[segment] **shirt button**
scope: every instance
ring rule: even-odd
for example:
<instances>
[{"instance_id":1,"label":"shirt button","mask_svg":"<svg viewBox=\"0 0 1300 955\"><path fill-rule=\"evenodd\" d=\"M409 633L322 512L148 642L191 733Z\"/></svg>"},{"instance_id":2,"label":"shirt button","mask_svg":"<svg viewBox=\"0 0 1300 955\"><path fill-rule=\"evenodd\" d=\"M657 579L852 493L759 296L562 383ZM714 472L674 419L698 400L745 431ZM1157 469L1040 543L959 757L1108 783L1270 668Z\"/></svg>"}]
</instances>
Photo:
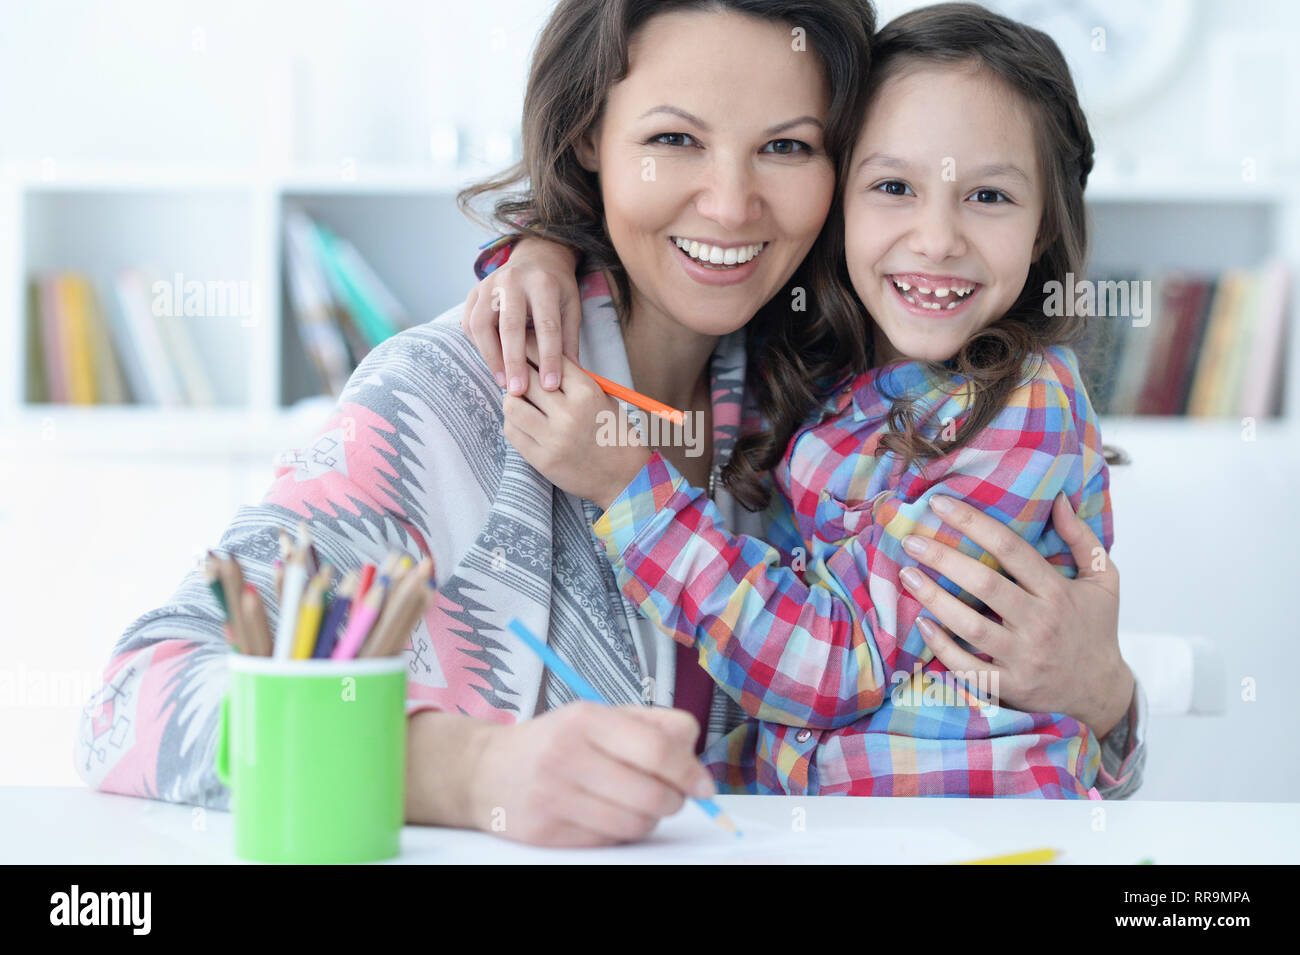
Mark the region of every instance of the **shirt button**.
<instances>
[{"instance_id":1,"label":"shirt button","mask_svg":"<svg viewBox=\"0 0 1300 955\"><path fill-rule=\"evenodd\" d=\"M803 743L808 741L812 735L810 729L805 728L800 730L796 736L796 741L799 743Z\"/></svg>"},{"instance_id":2,"label":"shirt button","mask_svg":"<svg viewBox=\"0 0 1300 955\"><path fill-rule=\"evenodd\" d=\"M828 489L823 489L820 493L819 497L822 502L828 502L831 498L831 494Z\"/></svg>"}]
</instances>

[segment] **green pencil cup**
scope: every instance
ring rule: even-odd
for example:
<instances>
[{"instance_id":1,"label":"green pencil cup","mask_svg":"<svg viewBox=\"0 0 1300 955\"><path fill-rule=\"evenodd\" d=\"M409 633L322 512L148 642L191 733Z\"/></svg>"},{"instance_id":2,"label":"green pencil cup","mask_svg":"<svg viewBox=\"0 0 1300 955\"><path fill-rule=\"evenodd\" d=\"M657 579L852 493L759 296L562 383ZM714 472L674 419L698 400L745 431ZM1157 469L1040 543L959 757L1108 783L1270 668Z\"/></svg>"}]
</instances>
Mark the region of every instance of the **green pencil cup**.
<instances>
[{"instance_id":1,"label":"green pencil cup","mask_svg":"<svg viewBox=\"0 0 1300 955\"><path fill-rule=\"evenodd\" d=\"M230 686L222 704L216 759L217 776L230 788L237 856L253 861L302 864L363 862L392 858L400 852L400 834L404 819L406 726L406 667L401 657L338 661L322 659L281 661L270 658L230 654Z\"/></svg>"}]
</instances>

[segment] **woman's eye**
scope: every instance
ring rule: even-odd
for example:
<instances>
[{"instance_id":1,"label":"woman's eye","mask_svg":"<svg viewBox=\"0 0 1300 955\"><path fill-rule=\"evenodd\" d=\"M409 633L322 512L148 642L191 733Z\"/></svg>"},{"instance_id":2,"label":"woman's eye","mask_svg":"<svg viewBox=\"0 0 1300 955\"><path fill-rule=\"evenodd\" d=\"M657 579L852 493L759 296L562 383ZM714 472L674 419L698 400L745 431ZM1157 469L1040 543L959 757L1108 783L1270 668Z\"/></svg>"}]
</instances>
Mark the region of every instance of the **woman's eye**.
<instances>
[{"instance_id":1,"label":"woman's eye","mask_svg":"<svg viewBox=\"0 0 1300 955\"><path fill-rule=\"evenodd\" d=\"M1006 194L999 190L993 189L980 189L971 195L978 202L982 204L997 204L1003 202L1009 202L1010 198Z\"/></svg>"},{"instance_id":2,"label":"woman's eye","mask_svg":"<svg viewBox=\"0 0 1300 955\"><path fill-rule=\"evenodd\" d=\"M790 139L778 139L765 144L763 151L784 155L791 155L801 151L806 152L812 152L811 147L806 143L801 141Z\"/></svg>"},{"instance_id":3,"label":"woman's eye","mask_svg":"<svg viewBox=\"0 0 1300 955\"><path fill-rule=\"evenodd\" d=\"M679 133L664 133L653 137L650 142L655 143L659 143L672 146L684 146L692 144L694 140L689 134Z\"/></svg>"},{"instance_id":4,"label":"woman's eye","mask_svg":"<svg viewBox=\"0 0 1300 955\"><path fill-rule=\"evenodd\" d=\"M896 180L891 180L879 183L872 188L876 191L881 191L888 195L895 196L904 196L912 194L910 188L906 183Z\"/></svg>"}]
</instances>

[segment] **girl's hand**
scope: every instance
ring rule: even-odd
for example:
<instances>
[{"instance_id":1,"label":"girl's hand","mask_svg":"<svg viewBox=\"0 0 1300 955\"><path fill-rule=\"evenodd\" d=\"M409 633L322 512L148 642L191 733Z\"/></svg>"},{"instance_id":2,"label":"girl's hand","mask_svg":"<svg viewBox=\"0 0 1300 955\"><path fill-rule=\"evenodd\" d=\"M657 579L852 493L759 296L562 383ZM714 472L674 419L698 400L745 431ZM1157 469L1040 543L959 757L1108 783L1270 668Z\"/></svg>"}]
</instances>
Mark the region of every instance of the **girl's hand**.
<instances>
[{"instance_id":1,"label":"girl's hand","mask_svg":"<svg viewBox=\"0 0 1300 955\"><path fill-rule=\"evenodd\" d=\"M955 498L950 513L941 513L932 498L931 507L948 523L990 553L1013 580L953 548L924 537L925 552L914 556L984 603L1003 619L998 625L944 590L928 577L918 590L906 589L946 627L996 662L988 664L958 646L946 630L931 627L924 617L920 628L928 646L949 670L986 670L997 674L999 701L1022 711L1065 713L1088 725L1101 739L1123 718L1133 696L1135 681L1120 653L1118 639L1119 573L1090 527L1078 519L1064 493L1053 504L1053 526L1069 546L1079 572L1075 579L1065 578L1030 545L998 520Z\"/></svg>"},{"instance_id":2,"label":"girl's hand","mask_svg":"<svg viewBox=\"0 0 1300 955\"><path fill-rule=\"evenodd\" d=\"M560 387L563 377L560 355L568 356L573 363L579 362L578 342L582 314L580 295L575 274L577 255L568 246L536 238L523 238L513 245L509 259L470 290L462 315L461 328L476 345L500 385L514 395L522 394L529 382L524 343L528 323L536 330L542 388L552 391Z\"/></svg>"},{"instance_id":3,"label":"girl's hand","mask_svg":"<svg viewBox=\"0 0 1300 955\"><path fill-rule=\"evenodd\" d=\"M629 423L620 423L624 415L617 401L604 393L597 383L579 367L562 355L563 385L556 392L542 389L539 371L527 363L528 385L524 396L503 395L504 435L529 463L556 486L579 497L591 500L604 511L652 457L652 452L642 444L621 444L609 438L638 433ZM539 346L529 334L525 352L532 361L537 361Z\"/></svg>"},{"instance_id":4,"label":"girl's hand","mask_svg":"<svg viewBox=\"0 0 1300 955\"><path fill-rule=\"evenodd\" d=\"M707 798L716 792L712 779L693 754L699 726L692 714L682 710L631 705L614 708L580 701L512 726L494 726L487 734L476 764L470 795L471 825L515 841L546 846L597 846L642 839L654 829L660 819L679 812L687 795Z\"/></svg>"}]
</instances>

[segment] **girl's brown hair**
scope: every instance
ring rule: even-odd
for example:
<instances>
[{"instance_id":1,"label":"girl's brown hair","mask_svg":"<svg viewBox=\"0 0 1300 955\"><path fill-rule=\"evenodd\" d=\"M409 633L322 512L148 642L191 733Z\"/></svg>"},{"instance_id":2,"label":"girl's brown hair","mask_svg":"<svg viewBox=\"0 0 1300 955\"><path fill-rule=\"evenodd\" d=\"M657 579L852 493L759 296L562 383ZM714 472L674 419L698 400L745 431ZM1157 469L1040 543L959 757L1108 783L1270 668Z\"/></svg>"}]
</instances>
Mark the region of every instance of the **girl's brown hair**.
<instances>
[{"instance_id":1,"label":"girl's brown hair","mask_svg":"<svg viewBox=\"0 0 1300 955\"><path fill-rule=\"evenodd\" d=\"M630 302L630 283L605 229L599 179L579 164L575 146L600 120L608 90L628 74L629 46L638 30L655 15L682 10L731 11L791 27L793 43L801 39L823 65L830 96L824 144L841 177L857 134L868 77L875 10L869 0L561 0L540 35L533 57L523 108L523 158L515 167L464 190L458 198L462 211L475 216L471 201L486 193L514 189L494 203L492 221L505 231L557 241L577 250L584 270L606 270L621 320L628 319L624 303ZM855 311L843 264L843 218L833 209L812 250L787 284L749 323L750 386L766 423L766 431L740 436L721 478L737 501L753 511L766 504L771 494L762 477L780 459L790 438L823 394L818 388L864 366L868 346L867 325Z\"/></svg>"},{"instance_id":2,"label":"girl's brown hair","mask_svg":"<svg viewBox=\"0 0 1300 955\"><path fill-rule=\"evenodd\" d=\"M991 423L1023 379L1024 363L1052 345L1075 342L1084 334L1085 320L1081 315L1048 315L1044 285L1050 281L1064 282L1068 272L1080 277L1088 256L1088 236L1083 194L1093 163L1094 144L1066 62L1055 42L1045 33L970 3L940 3L903 14L882 28L873 41L873 69L868 88L868 105L885 83L910 67L934 63L972 67L997 77L1031 107L1044 200L1037 247L1041 252L1031 266L1023 291L1006 314L973 336L948 363L925 362L936 381L964 378L974 398L952 440L935 442L922 433L915 396L895 396L889 412L890 428L879 447L899 454L905 465L945 455L965 444ZM1123 463L1122 451L1105 448L1107 463Z\"/></svg>"}]
</instances>

